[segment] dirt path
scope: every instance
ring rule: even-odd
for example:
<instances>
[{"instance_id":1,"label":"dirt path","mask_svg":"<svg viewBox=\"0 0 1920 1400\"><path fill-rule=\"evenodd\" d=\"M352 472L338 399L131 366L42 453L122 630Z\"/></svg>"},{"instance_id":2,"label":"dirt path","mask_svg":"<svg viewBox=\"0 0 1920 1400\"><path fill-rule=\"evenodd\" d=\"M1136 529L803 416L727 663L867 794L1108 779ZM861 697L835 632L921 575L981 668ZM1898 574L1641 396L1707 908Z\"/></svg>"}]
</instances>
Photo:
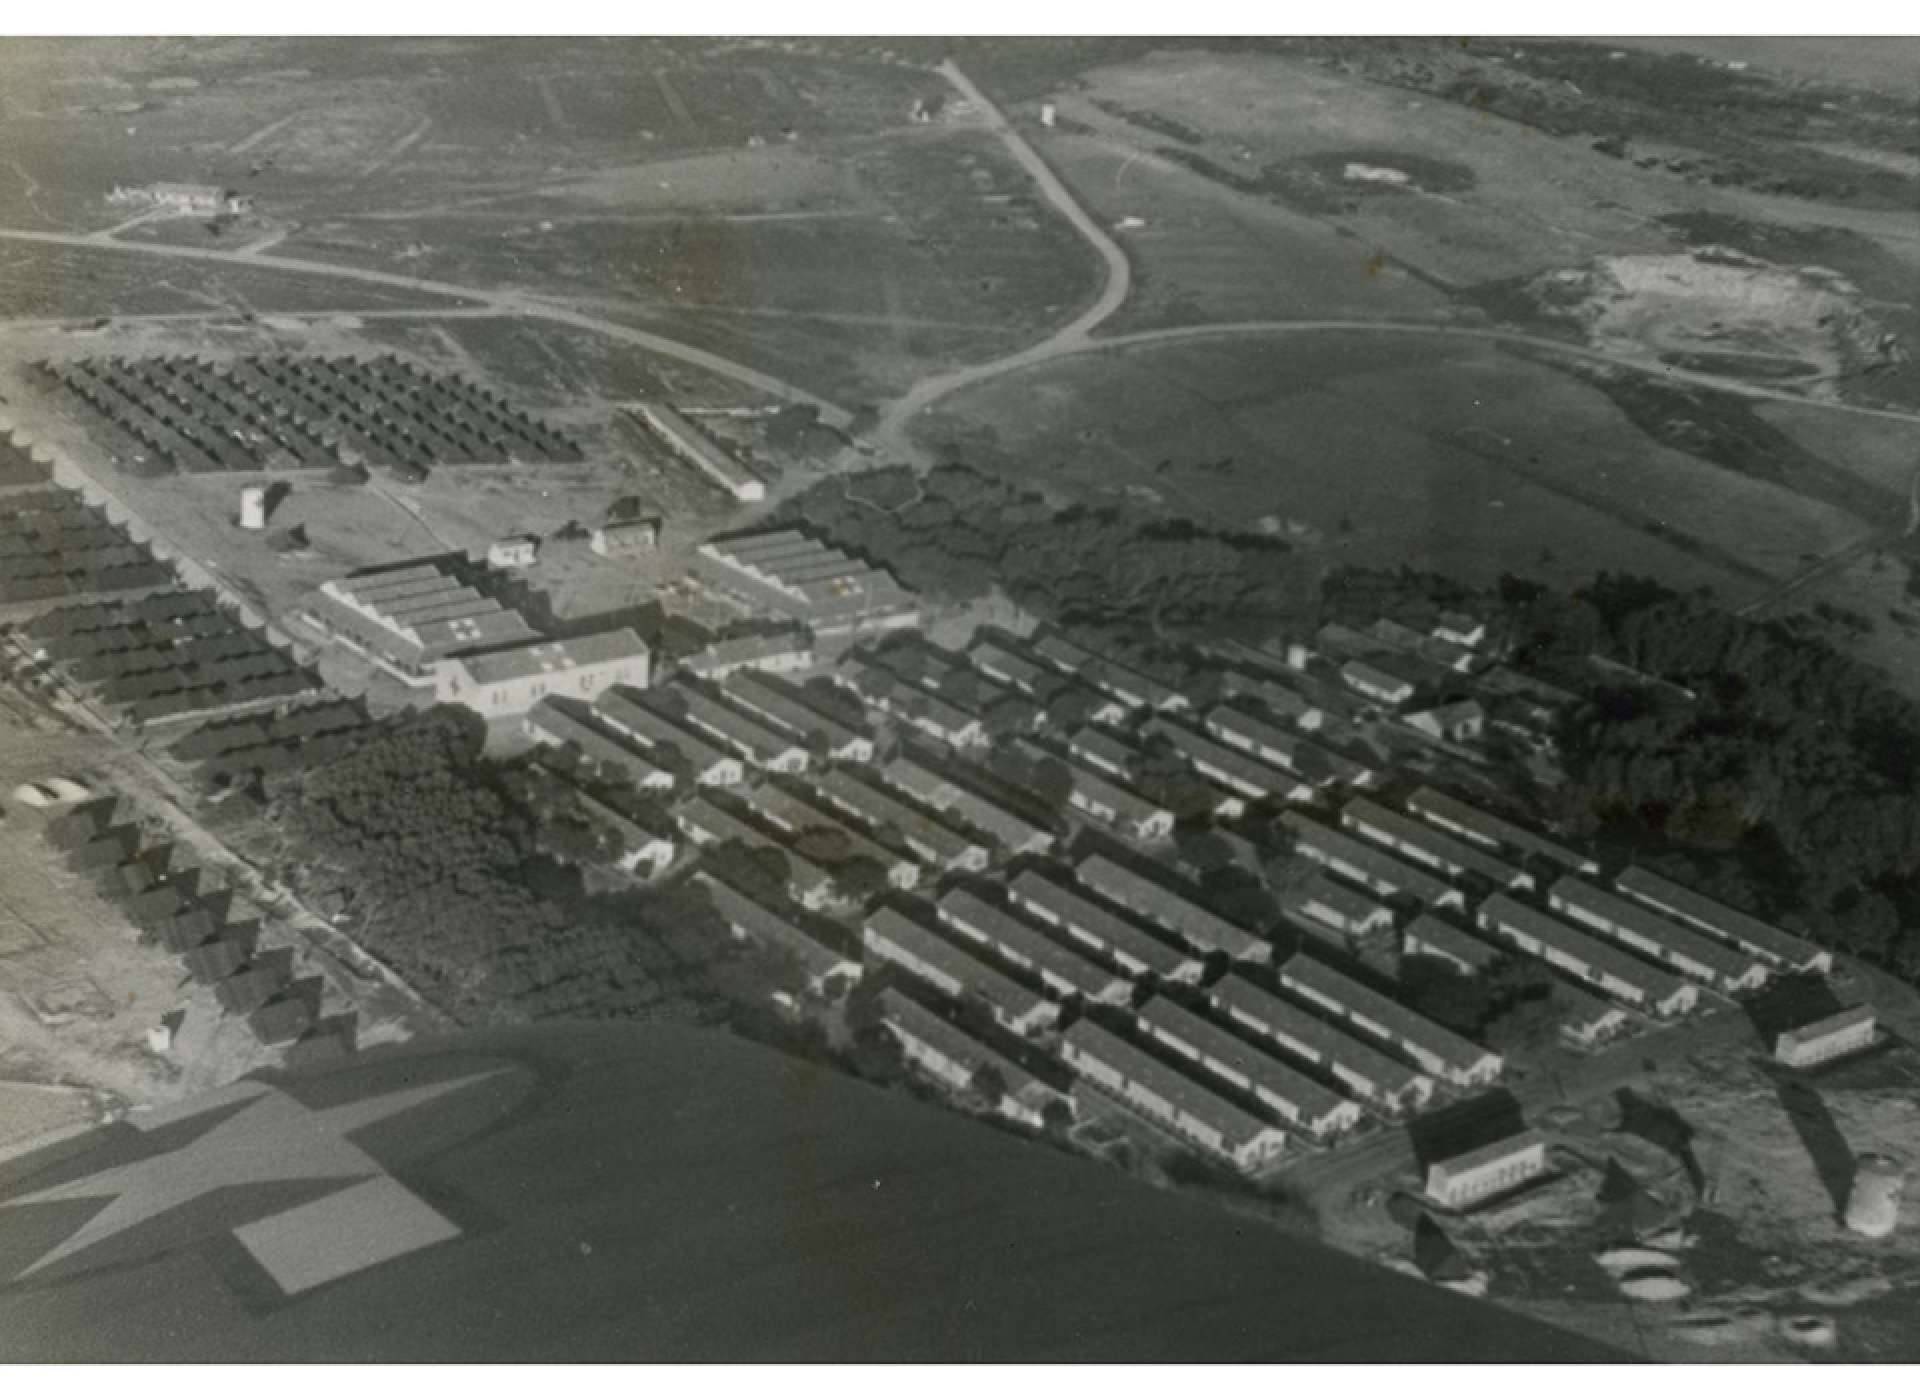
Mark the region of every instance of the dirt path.
<instances>
[{"instance_id":1,"label":"dirt path","mask_svg":"<svg viewBox=\"0 0 1920 1400\"><path fill-rule=\"evenodd\" d=\"M1104 267L1102 288L1092 303L1066 324L1035 345L991 361L946 372L922 380L884 410L873 436L885 455L914 461L916 452L907 430L912 420L936 402L972 384L1093 347L1090 334L1121 307L1131 290L1132 270L1123 249L1078 202L1073 194L997 107L950 60L940 64L939 73L983 115L988 130L997 135L1018 164L1032 176L1043 195L1101 257Z\"/></svg>"},{"instance_id":2,"label":"dirt path","mask_svg":"<svg viewBox=\"0 0 1920 1400\"><path fill-rule=\"evenodd\" d=\"M521 316L565 324L698 367L778 398L813 405L826 425L843 429L851 419L847 411L794 385L714 353L666 337L595 317L531 294L472 287L442 281L243 250L224 250L102 241L98 236L0 228L0 240L115 251L127 254L250 267L357 282L477 303L496 314Z\"/></svg>"}]
</instances>

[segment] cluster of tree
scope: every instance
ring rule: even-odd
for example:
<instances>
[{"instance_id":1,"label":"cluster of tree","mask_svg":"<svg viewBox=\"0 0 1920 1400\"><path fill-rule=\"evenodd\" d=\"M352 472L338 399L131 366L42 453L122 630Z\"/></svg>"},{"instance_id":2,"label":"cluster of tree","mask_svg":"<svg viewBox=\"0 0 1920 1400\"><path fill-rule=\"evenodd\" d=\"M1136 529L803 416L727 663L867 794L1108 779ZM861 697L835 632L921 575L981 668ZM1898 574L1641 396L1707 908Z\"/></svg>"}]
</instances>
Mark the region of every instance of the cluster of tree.
<instances>
[{"instance_id":1,"label":"cluster of tree","mask_svg":"<svg viewBox=\"0 0 1920 1400\"><path fill-rule=\"evenodd\" d=\"M1314 602L1308 561L1275 538L1215 531L1132 504L1055 508L1041 495L957 464L919 476L904 467L869 473L851 483L835 477L796 497L783 508L780 523L803 523L894 571L905 586L936 599L961 600L983 596L996 586L1027 610L1068 626L1137 637L1143 617L1156 634L1271 631L1280 622L1298 620Z\"/></svg>"},{"instance_id":2,"label":"cluster of tree","mask_svg":"<svg viewBox=\"0 0 1920 1400\"><path fill-rule=\"evenodd\" d=\"M1570 780L1542 798L1552 818L1709 894L1778 919L1911 978L1920 978L1920 897L1913 878L1920 869L1920 707L1894 689L1880 672L1835 650L1816 618L1745 621L1701 594L1681 595L1649 579L1605 575L1568 595L1510 577L1499 592L1521 665L1568 683L1588 700L1567 721L1561 744ZM1604 673L1582 663L1602 655L1642 674Z\"/></svg>"},{"instance_id":3,"label":"cluster of tree","mask_svg":"<svg viewBox=\"0 0 1920 1400\"><path fill-rule=\"evenodd\" d=\"M1441 959L1413 956L1401 960L1397 993L1408 1007L1480 1044L1504 1051L1535 1045L1557 1034L1559 1019L1552 976L1539 964L1523 958L1504 957L1481 975L1468 975Z\"/></svg>"},{"instance_id":4,"label":"cluster of tree","mask_svg":"<svg viewBox=\"0 0 1920 1400\"><path fill-rule=\"evenodd\" d=\"M481 754L484 726L465 710L442 707L403 717L350 753L324 765L269 780L270 823L300 855L286 873L300 891L464 1023L558 1016L717 1018L731 1001L765 995L749 958L737 949L699 885L678 883L646 891L588 894L577 869L553 858L541 838L538 802L558 802L552 788L517 781Z\"/></svg>"}]
</instances>

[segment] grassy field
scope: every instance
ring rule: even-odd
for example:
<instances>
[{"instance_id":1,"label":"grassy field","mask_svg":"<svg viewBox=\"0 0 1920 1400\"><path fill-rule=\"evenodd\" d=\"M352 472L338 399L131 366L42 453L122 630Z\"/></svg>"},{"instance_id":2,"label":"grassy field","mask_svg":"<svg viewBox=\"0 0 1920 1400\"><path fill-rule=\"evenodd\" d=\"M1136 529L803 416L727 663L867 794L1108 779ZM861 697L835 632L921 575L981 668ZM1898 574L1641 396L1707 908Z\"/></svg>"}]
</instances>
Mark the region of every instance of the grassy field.
<instances>
[{"instance_id":1,"label":"grassy field","mask_svg":"<svg viewBox=\"0 0 1920 1400\"><path fill-rule=\"evenodd\" d=\"M1318 334L1143 347L1065 360L1040 373L981 385L947 404L923 426L923 438L964 461L1089 500L1114 492L1150 493L1177 513L1245 525L1270 512L1323 531L1334 559L1375 564L1412 564L1484 582L1507 570L1572 582L1602 568L1654 574L1678 586L1710 585L1735 602L1865 531L1851 516L1650 442L1599 391L1546 367L1473 342L1406 337Z\"/></svg>"}]
</instances>

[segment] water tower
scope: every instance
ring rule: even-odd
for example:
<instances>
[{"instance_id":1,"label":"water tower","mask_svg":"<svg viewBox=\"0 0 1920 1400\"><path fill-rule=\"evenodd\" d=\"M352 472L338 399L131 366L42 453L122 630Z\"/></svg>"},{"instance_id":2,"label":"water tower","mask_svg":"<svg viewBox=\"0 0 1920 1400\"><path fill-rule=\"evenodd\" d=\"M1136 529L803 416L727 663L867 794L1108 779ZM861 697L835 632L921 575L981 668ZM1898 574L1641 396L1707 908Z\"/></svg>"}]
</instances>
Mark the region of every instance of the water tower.
<instances>
[{"instance_id":1,"label":"water tower","mask_svg":"<svg viewBox=\"0 0 1920 1400\"><path fill-rule=\"evenodd\" d=\"M267 522L267 487L260 485L248 485L241 490L239 524L242 529L253 531L265 530Z\"/></svg>"},{"instance_id":2,"label":"water tower","mask_svg":"<svg viewBox=\"0 0 1920 1400\"><path fill-rule=\"evenodd\" d=\"M1881 1238L1891 1234L1897 1226L1900 1200L1904 1185L1904 1172L1899 1162L1880 1153L1864 1153L1858 1159L1847 1205L1845 1218L1847 1227L1855 1233L1871 1238Z\"/></svg>"}]
</instances>

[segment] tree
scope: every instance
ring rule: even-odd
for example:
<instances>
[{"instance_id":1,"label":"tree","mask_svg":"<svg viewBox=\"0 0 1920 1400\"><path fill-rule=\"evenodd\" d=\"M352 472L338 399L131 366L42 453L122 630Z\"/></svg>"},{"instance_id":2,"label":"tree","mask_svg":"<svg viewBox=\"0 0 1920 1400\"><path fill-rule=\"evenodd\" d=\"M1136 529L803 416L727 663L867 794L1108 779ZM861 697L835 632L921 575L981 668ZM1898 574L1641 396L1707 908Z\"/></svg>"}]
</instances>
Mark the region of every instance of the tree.
<instances>
[{"instance_id":1,"label":"tree","mask_svg":"<svg viewBox=\"0 0 1920 1400\"><path fill-rule=\"evenodd\" d=\"M1004 1074L995 1066L989 1063L983 1063L976 1068L969 1081L969 1093L988 1109L997 1109L1009 1092Z\"/></svg>"}]
</instances>

